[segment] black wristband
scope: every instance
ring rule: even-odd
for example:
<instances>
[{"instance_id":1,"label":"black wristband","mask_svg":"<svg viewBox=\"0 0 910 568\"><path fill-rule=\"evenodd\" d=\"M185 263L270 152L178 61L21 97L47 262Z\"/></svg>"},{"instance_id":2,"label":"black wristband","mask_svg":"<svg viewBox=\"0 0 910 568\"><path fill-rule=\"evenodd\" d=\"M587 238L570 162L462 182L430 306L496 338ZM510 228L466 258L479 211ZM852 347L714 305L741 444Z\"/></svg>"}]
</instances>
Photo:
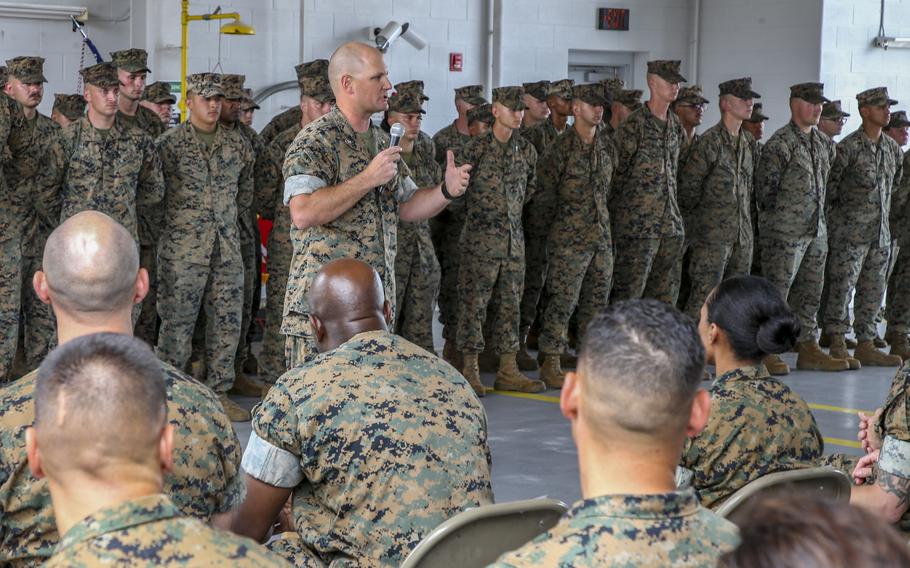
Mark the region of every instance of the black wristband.
<instances>
[{"instance_id":1,"label":"black wristband","mask_svg":"<svg viewBox=\"0 0 910 568\"><path fill-rule=\"evenodd\" d=\"M443 181L440 186L441 192L445 199L450 200L455 200L461 197L463 196L454 196L448 192L447 188L446 187L445 181Z\"/></svg>"}]
</instances>

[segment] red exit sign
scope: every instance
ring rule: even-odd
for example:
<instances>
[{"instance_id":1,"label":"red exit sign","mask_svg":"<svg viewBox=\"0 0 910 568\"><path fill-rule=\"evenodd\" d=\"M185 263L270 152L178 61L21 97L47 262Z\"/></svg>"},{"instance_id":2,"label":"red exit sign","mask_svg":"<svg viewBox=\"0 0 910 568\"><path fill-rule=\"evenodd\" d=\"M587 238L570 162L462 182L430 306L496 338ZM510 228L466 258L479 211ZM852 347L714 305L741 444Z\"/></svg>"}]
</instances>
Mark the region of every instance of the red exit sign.
<instances>
[{"instance_id":1,"label":"red exit sign","mask_svg":"<svg viewBox=\"0 0 910 568\"><path fill-rule=\"evenodd\" d=\"M599 8L598 13L597 30L612 30L625 31L629 30L629 24L630 10L622 8Z\"/></svg>"}]
</instances>

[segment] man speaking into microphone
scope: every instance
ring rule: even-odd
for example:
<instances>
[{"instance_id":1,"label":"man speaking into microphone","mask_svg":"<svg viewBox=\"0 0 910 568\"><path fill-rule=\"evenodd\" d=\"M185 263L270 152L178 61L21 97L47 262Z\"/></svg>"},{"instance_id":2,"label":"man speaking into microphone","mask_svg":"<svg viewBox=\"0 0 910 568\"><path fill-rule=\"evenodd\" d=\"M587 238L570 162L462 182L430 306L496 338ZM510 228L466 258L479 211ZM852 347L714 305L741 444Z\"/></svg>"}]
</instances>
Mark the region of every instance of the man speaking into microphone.
<instances>
[{"instance_id":1,"label":"man speaking into microphone","mask_svg":"<svg viewBox=\"0 0 910 568\"><path fill-rule=\"evenodd\" d=\"M471 165L455 166L453 153L449 152L443 184L417 189L406 165L400 161L400 146L390 146L389 135L371 123L370 116L388 109L387 92L392 88L381 52L369 45L352 42L339 47L331 57L328 72L337 105L329 113L307 125L298 135L288 150L283 168L285 182L284 202L290 208L292 221L291 236L294 249L284 306L282 331L287 337L286 362L290 370L316 354L315 341L310 323L307 293L312 280L325 263L338 258L355 258L368 263L378 272L383 282L385 297L392 305L393 319L395 311L395 262L398 220L414 221L432 217L445 208L449 201L462 196L468 184Z\"/></svg>"}]
</instances>

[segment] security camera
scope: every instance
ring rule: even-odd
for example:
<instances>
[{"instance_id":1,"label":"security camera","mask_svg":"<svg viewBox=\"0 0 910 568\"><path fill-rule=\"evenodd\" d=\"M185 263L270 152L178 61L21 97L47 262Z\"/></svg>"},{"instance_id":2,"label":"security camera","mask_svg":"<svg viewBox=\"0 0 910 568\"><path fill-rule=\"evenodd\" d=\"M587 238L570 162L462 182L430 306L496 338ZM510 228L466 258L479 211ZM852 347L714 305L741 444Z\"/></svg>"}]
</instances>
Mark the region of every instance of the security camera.
<instances>
[{"instance_id":1,"label":"security camera","mask_svg":"<svg viewBox=\"0 0 910 568\"><path fill-rule=\"evenodd\" d=\"M400 37L417 49L421 50L425 48L427 44L425 40L410 28L410 24L406 22L402 24L396 21L390 21L384 28L373 28L370 35L376 46L382 53L386 53L390 46Z\"/></svg>"}]
</instances>

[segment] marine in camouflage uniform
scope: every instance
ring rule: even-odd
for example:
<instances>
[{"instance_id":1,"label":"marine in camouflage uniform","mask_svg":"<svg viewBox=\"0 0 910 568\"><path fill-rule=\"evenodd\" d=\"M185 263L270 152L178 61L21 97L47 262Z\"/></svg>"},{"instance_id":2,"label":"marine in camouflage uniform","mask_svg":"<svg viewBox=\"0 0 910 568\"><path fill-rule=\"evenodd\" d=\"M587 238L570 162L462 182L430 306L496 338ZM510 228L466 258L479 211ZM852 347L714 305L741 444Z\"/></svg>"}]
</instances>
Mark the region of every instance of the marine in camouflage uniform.
<instances>
[{"instance_id":1,"label":"marine in camouflage uniform","mask_svg":"<svg viewBox=\"0 0 910 568\"><path fill-rule=\"evenodd\" d=\"M247 474L271 486L293 489L292 509L296 527L310 559L333 565L349 563L360 566L399 565L413 548L443 521L468 508L493 503L490 475L491 456L486 441L487 423L484 410L466 382L450 365L411 343L384 330L360 332L334 350L322 354L283 376L256 410L251 437L242 465Z\"/></svg>"},{"instance_id":2,"label":"marine in camouflage uniform","mask_svg":"<svg viewBox=\"0 0 910 568\"><path fill-rule=\"evenodd\" d=\"M539 190L552 193L556 207L546 247L549 260L539 346L544 359L540 377L550 388L561 388L564 379L559 356L568 350L569 322L574 310L578 309L578 329L584 330L592 317L607 305L612 281L613 253L607 204L616 160L615 150L604 126L598 121L592 124L585 123L583 118L610 104L599 84L573 86L572 97L590 107L576 111L574 126L554 140L543 156L537 169ZM591 141L585 140L579 130L581 126L593 128Z\"/></svg>"},{"instance_id":3,"label":"marine in camouflage uniform","mask_svg":"<svg viewBox=\"0 0 910 568\"><path fill-rule=\"evenodd\" d=\"M709 101L703 95L703 89L701 85L690 85L679 89L677 98L670 107L680 120L686 135L684 142L680 149L678 170L681 170L686 163L691 152L701 136L694 129L701 124L705 106Z\"/></svg>"},{"instance_id":4,"label":"marine in camouflage uniform","mask_svg":"<svg viewBox=\"0 0 910 568\"><path fill-rule=\"evenodd\" d=\"M130 500L96 511L69 529L55 551L54 556L44 565L49 567L86 568L102 565L156 565L179 566L223 565L252 568L288 566L285 562L266 551L252 540L210 527L197 519L183 517L173 502L166 495L152 494Z\"/></svg>"},{"instance_id":5,"label":"marine in camouflage uniform","mask_svg":"<svg viewBox=\"0 0 910 568\"><path fill-rule=\"evenodd\" d=\"M215 124L213 132L206 134L191 120L171 129L157 140L167 187L163 232L170 238L160 240L158 248L160 295L158 306L161 324L157 349L160 357L179 368L184 368L189 361L194 327L201 309L206 311L205 347L207 364L206 384L220 396L223 404L235 411L226 395L235 380L234 359L240 336L244 288L238 217L250 209L253 196L253 175L255 159L251 145L239 132ZM188 93L199 101L222 96L219 74L202 73L188 76Z\"/></svg>"},{"instance_id":6,"label":"marine in camouflage uniform","mask_svg":"<svg viewBox=\"0 0 910 568\"><path fill-rule=\"evenodd\" d=\"M285 356L286 337L281 330L284 308L284 304L293 252L290 209L284 205L282 168L287 150L303 127L301 122L280 133L267 147L267 153L270 164L270 173L264 186L257 188L258 196L256 201L263 218L274 220L266 246L268 253L268 278L266 285L267 308L260 360L260 374L266 382L273 383L289 369ZM308 97L323 104L335 101L327 76L328 60L315 60L298 66L299 84L302 99Z\"/></svg>"},{"instance_id":7,"label":"marine in camouflage uniform","mask_svg":"<svg viewBox=\"0 0 910 568\"><path fill-rule=\"evenodd\" d=\"M53 146L58 140L60 129L59 125L36 110L41 101L42 87L37 100L26 97L19 101L25 119L19 134L21 142L13 148L6 170L6 182L16 199L16 208L21 226L21 323L25 364L28 369L35 369L56 343L55 322L51 309L38 298L32 286L33 275L40 270L45 242L59 220L59 210L55 209L59 188L44 177L44 171L48 166ZM43 85L46 81L43 72L43 57L18 57L6 62L13 86Z\"/></svg>"},{"instance_id":8,"label":"marine in camouflage uniform","mask_svg":"<svg viewBox=\"0 0 910 568\"><path fill-rule=\"evenodd\" d=\"M739 534L735 525L702 508L692 489L678 492L648 495L605 495L575 502L557 525L519 549L501 556L490 568L553 566L714 566L719 556L736 548L739 543Z\"/></svg>"},{"instance_id":9,"label":"marine in camouflage uniform","mask_svg":"<svg viewBox=\"0 0 910 568\"><path fill-rule=\"evenodd\" d=\"M440 268L432 243L429 220L413 222L401 221L398 230L398 249L395 261L397 318L396 323L396 333L430 352L435 353L432 332L433 314L440 282ZM407 165L418 188L438 185L442 180L442 169L435 159L435 148L431 138L421 131L416 138L410 141L410 151L405 151L406 140L402 140L402 159ZM422 83L418 86L410 87L399 84L395 86L396 92L389 100L389 111L405 114L419 113L423 115L422 100L428 100L422 93Z\"/></svg>"},{"instance_id":10,"label":"marine in camouflage uniform","mask_svg":"<svg viewBox=\"0 0 910 568\"><path fill-rule=\"evenodd\" d=\"M54 95L54 101L52 109L51 118L61 126L68 126L70 122L78 120L84 116L86 107L86 102L83 94L62 94L58 93Z\"/></svg>"},{"instance_id":11,"label":"marine in camouflage uniform","mask_svg":"<svg viewBox=\"0 0 910 568\"><path fill-rule=\"evenodd\" d=\"M907 337L910 332L910 150L904 154L902 164L903 175L900 185L893 191L890 228L897 245L897 256L887 289L886 314L887 326L886 339L891 346L891 354L898 354L905 359L910 358L910 342Z\"/></svg>"},{"instance_id":12,"label":"marine in camouflage uniform","mask_svg":"<svg viewBox=\"0 0 910 568\"><path fill-rule=\"evenodd\" d=\"M121 89L120 96L120 107L117 114L118 118L121 122L137 128L148 134L153 140L165 132L166 127L162 122L159 115L153 111L140 105L141 94L135 99L128 99L125 90ZM132 48L111 53L112 62L118 70L131 74L142 74L151 73L147 65L147 53L144 49ZM122 109L127 105L131 105L136 110L130 115Z\"/></svg>"},{"instance_id":13,"label":"marine in camouflage uniform","mask_svg":"<svg viewBox=\"0 0 910 568\"><path fill-rule=\"evenodd\" d=\"M778 288L800 321L801 329L798 341L798 368L831 371L846 370L849 366L846 360L832 358L820 350L816 341L818 327L816 320L822 289L825 263L828 251L827 226L825 209L827 177L836 153L835 144L810 124L804 133L793 116L790 122L778 130L762 148L761 159L756 171L755 190L758 205L762 255L762 274ZM827 100L823 95L823 85L819 83L801 83L791 87L791 105L813 105L820 115L821 104ZM787 366L777 355L765 359L780 370L771 370L776 374L789 372Z\"/></svg>"},{"instance_id":14,"label":"marine in camouflage uniform","mask_svg":"<svg viewBox=\"0 0 910 568\"><path fill-rule=\"evenodd\" d=\"M753 254L752 259L751 274L761 276L761 257L758 221L759 214L756 196L754 189L761 157L762 145L760 141L764 134L764 122L770 119L763 112L763 106L761 102L753 103L753 108L751 117L742 123L742 129L750 133L753 139L752 146L752 160L754 167L752 201ZM769 369L773 374L773 370Z\"/></svg>"},{"instance_id":15,"label":"marine in camouflage uniform","mask_svg":"<svg viewBox=\"0 0 910 568\"><path fill-rule=\"evenodd\" d=\"M20 219L15 205L19 200L13 195L11 187L0 169L0 385L10 379L10 374L17 348L20 317L21 278ZM13 137L17 137L16 132L22 130L25 121L20 106L11 98L0 94L0 151L6 155L9 150L8 145Z\"/></svg>"},{"instance_id":16,"label":"marine in camouflage uniform","mask_svg":"<svg viewBox=\"0 0 910 568\"><path fill-rule=\"evenodd\" d=\"M685 139L685 133L676 115L668 109L665 121L654 115L649 106L645 105L630 115L617 131L614 140L617 151L617 168L609 204L615 248L614 281L611 299L615 301L646 297L675 304L679 289L684 237L683 223L677 200L677 169L679 154ZM648 62L648 73L670 83L678 83L686 80L679 73L679 61L658 60Z\"/></svg>"},{"instance_id":17,"label":"marine in camouflage uniform","mask_svg":"<svg viewBox=\"0 0 910 568\"><path fill-rule=\"evenodd\" d=\"M752 189L754 172L752 136L740 128L741 116L736 116L735 112L751 114L751 105L746 102L760 96L752 90L751 77L722 82L719 87L721 97L731 97L721 103L726 105L719 123L704 133L694 145L679 173L678 190L680 208L688 235L689 275L690 288L684 312L698 322L700 309L711 290L726 278L738 274L749 274L752 261L753 245ZM726 120L735 123L736 135L730 133Z\"/></svg>"},{"instance_id":18,"label":"marine in camouflage uniform","mask_svg":"<svg viewBox=\"0 0 910 568\"><path fill-rule=\"evenodd\" d=\"M240 469L242 451L240 443L217 399L209 389L166 363L162 363L168 406L168 420L174 428L173 470L164 477L164 492L172 498L181 514L207 521L215 514L228 512L239 505L245 496L244 481ZM31 475L27 464L25 430L35 422L34 397L37 373L33 372L0 390L0 566L34 566L44 561L52 554L59 539L46 479L38 480Z\"/></svg>"},{"instance_id":19,"label":"marine in camouflage uniform","mask_svg":"<svg viewBox=\"0 0 910 568\"><path fill-rule=\"evenodd\" d=\"M483 330L488 307L492 302L496 307L492 316L491 350L501 355L495 388L538 393L546 387L542 382L528 379L518 372L516 357L519 347L519 311L525 266L524 258L525 250L521 211L536 189L537 152L529 142L515 132L520 125L520 115L517 123L511 124L515 112L524 110L523 87L501 87L494 90L494 115L501 113L490 132L472 140L465 151L465 161L473 165L470 182L465 199L466 214L459 247L464 253L460 259L459 286L461 297L457 342L464 359L462 372L479 394L484 393L479 379L478 356L486 348Z\"/></svg>"},{"instance_id":20,"label":"marine in camouflage uniform","mask_svg":"<svg viewBox=\"0 0 910 568\"><path fill-rule=\"evenodd\" d=\"M693 473L692 485L704 507L716 508L732 494L750 482L770 473L813 466L823 452L823 439L807 403L786 385L770 375L763 364L735 369L720 376L711 387L711 410L707 426L700 435L687 441L679 465Z\"/></svg>"},{"instance_id":21,"label":"marine in camouflage uniform","mask_svg":"<svg viewBox=\"0 0 910 568\"><path fill-rule=\"evenodd\" d=\"M277 136L288 129L300 124L302 119L302 112L300 106L294 106L273 117L260 133L260 135L265 145L269 145ZM312 65L316 61L323 61L327 71L327 60L314 60L314 62L303 62L294 67L299 84L306 77L311 76L317 69Z\"/></svg>"},{"instance_id":22,"label":"marine in camouflage uniform","mask_svg":"<svg viewBox=\"0 0 910 568\"><path fill-rule=\"evenodd\" d=\"M854 328L858 344L853 357L864 365L898 366L902 363L899 356L886 355L878 351L872 341L877 337L876 320L884 297L891 243L890 218L892 188L900 182L902 174L902 156L899 145L889 136L882 134L880 128L887 124L889 115L888 107L898 103L889 97L886 87L877 87L857 94L858 107L863 111L863 126L837 143L837 153L829 175L827 213L831 226L830 253L828 259L826 276L829 295L824 320L824 331L831 338L831 355L840 358L849 358L844 338L850 327L849 305L855 288L854 309ZM879 128L878 140L873 140L864 132L866 127Z\"/></svg>"},{"instance_id":23,"label":"marine in camouflage uniform","mask_svg":"<svg viewBox=\"0 0 910 568\"><path fill-rule=\"evenodd\" d=\"M525 262L524 282L521 296L519 330L519 358L524 370L533 370L537 367L527 355L526 338L538 315L538 309L548 272L547 242L557 209L557 186L541 186L529 199L522 212L522 225L524 230ZM520 135L533 145L540 159L548 152L558 137L568 130L567 116L556 113L554 106L567 103L572 100L574 80L564 79L551 83L547 98L552 113L547 119L531 128L522 131ZM550 167L555 164L539 160L536 173L538 177L552 174L543 171L542 167Z\"/></svg>"}]
</instances>

